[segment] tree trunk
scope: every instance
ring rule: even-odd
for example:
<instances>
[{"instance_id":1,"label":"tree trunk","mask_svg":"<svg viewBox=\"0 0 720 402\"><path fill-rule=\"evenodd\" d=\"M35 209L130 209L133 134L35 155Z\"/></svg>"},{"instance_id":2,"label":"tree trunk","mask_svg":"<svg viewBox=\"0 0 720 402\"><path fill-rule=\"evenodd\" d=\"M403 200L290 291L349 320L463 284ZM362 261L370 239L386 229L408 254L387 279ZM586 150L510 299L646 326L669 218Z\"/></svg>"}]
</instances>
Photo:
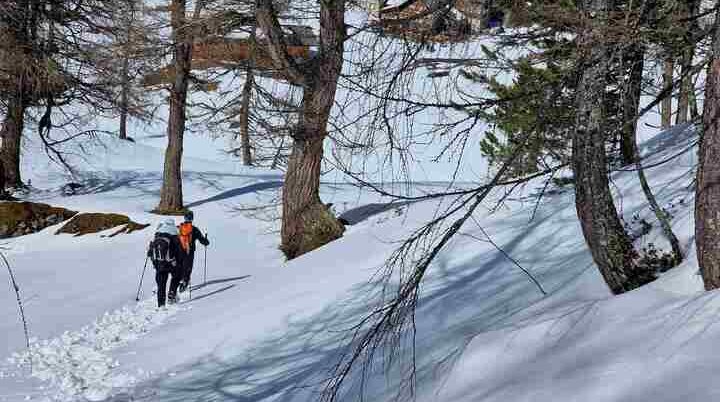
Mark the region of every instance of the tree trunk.
<instances>
[{"instance_id":1,"label":"tree trunk","mask_svg":"<svg viewBox=\"0 0 720 402\"><path fill-rule=\"evenodd\" d=\"M26 107L25 103L22 99L22 95L15 94L8 102L7 112L0 131L0 159L4 168L4 182L5 188L18 188L22 186L20 167L21 141L24 125L24 118Z\"/></svg>"},{"instance_id":2,"label":"tree trunk","mask_svg":"<svg viewBox=\"0 0 720 402\"><path fill-rule=\"evenodd\" d=\"M577 92L576 128L573 133L572 164L575 178L576 200L576 210L581 223L583 234L592 254L593 259L611 290L615 294L623 293L650 281L652 277L638 269L636 262L637 254L618 217L610 189L607 168L604 126L603 96L606 86L606 72L609 66L607 45L597 42L597 38L602 38L600 22L594 21L595 26L582 34L580 40L580 46L587 51L582 67L582 73ZM599 20L604 19L599 15L608 11L608 3L589 0L586 12L595 14Z\"/></svg>"},{"instance_id":3,"label":"tree trunk","mask_svg":"<svg viewBox=\"0 0 720 402\"><path fill-rule=\"evenodd\" d=\"M169 101L169 115L167 132L168 144L165 155L164 172L160 203L156 209L157 213L178 214L183 212L183 200L181 167L183 147L183 138L186 120L186 103L191 60L192 38L186 26L186 0L173 0L171 7L171 21L174 43L174 78L170 92Z\"/></svg>"},{"instance_id":4,"label":"tree trunk","mask_svg":"<svg viewBox=\"0 0 720 402\"><path fill-rule=\"evenodd\" d=\"M672 250L673 258L672 267L677 265L683 260L683 255L678 238L677 238L672 229L668 215L665 212L658 204L654 195L647 181L642 165L639 151L636 155L636 168L643 192L650 205L652 210L661 226L664 235L670 244Z\"/></svg>"},{"instance_id":5,"label":"tree trunk","mask_svg":"<svg viewBox=\"0 0 720 402\"><path fill-rule=\"evenodd\" d=\"M678 98L678 106L676 120L676 124L685 124L688 120L690 95L692 78L689 74L692 65L687 61L692 59L692 55L687 55L688 51L686 50L683 55L681 63L681 74L682 78L681 80Z\"/></svg>"},{"instance_id":6,"label":"tree trunk","mask_svg":"<svg viewBox=\"0 0 720 402\"><path fill-rule=\"evenodd\" d=\"M336 85L328 86L318 83L313 86L317 89L305 88L303 95L303 106L299 126L293 136L293 145L287 168L283 190L283 216L281 234L282 241L281 248L289 260L321 246L342 236L344 227L320 200L319 188L324 139L327 133L326 128L334 98ZM337 74L334 78L337 84Z\"/></svg>"},{"instance_id":7,"label":"tree trunk","mask_svg":"<svg viewBox=\"0 0 720 402\"><path fill-rule=\"evenodd\" d=\"M693 78L691 74L693 59L695 51L694 35L697 28L697 22L691 17L697 15L699 6L699 2L695 1L687 1L680 7L683 7L683 17L690 20L684 24L686 24L684 43L681 59L681 75L680 90L678 98L678 108L676 120L676 124L682 124L688 121L690 94L693 89Z\"/></svg>"},{"instance_id":8,"label":"tree trunk","mask_svg":"<svg viewBox=\"0 0 720 402\"><path fill-rule=\"evenodd\" d=\"M324 139L327 134L327 126L335 95L338 80L342 67L345 36L345 0L329 0L320 2L320 36L319 50L309 68L300 66L288 55L285 38L271 0L257 0L256 19L269 44L267 49L273 63L290 82L303 87L303 95L298 125L292 136L293 144L283 187L283 212L281 234L282 242L280 247L288 259L295 258L342 236L344 227L320 200L319 188Z\"/></svg>"},{"instance_id":9,"label":"tree trunk","mask_svg":"<svg viewBox=\"0 0 720 402\"><path fill-rule=\"evenodd\" d=\"M250 112L250 99L252 95L252 88L254 84L254 75L252 69L248 68L246 72L245 81L243 88L240 115L240 134L242 153L242 163L246 166L253 166L251 150L249 128Z\"/></svg>"},{"instance_id":10,"label":"tree trunk","mask_svg":"<svg viewBox=\"0 0 720 402\"><path fill-rule=\"evenodd\" d=\"M704 131L700 142L695 205L695 234L698 262L706 290L716 289L720 287L720 234L720 162L720 106L720 31L717 27L720 23L720 9L715 15L715 28L712 46L712 57L706 80L703 120Z\"/></svg>"},{"instance_id":11,"label":"tree trunk","mask_svg":"<svg viewBox=\"0 0 720 402\"><path fill-rule=\"evenodd\" d=\"M344 231L343 227L321 201L319 195L320 174L323 151L323 144L325 127L317 127L313 128L306 126L305 130L311 130L315 132L307 132L307 137L303 138L299 136L294 139L292 151L289 160L283 190L283 211L281 235L282 240L281 249L288 259L292 259L328 243L340 237Z\"/></svg>"},{"instance_id":12,"label":"tree trunk","mask_svg":"<svg viewBox=\"0 0 720 402\"><path fill-rule=\"evenodd\" d=\"M698 105L696 92L695 94L695 83L693 83L692 88L689 94L690 98L690 117L691 121L694 121L700 117L700 111Z\"/></svg>"},{"instance_id":13,"label":"tree trunk","mask_svg":"<svg viewBox=\"0 0 720 402\"><path fill-rule=\"evenodd\" d=\"M121 89L119 109L120 114L119 139L127 139L127 123L129 107L129 94L131 90L131 85L132 81L130 75L130 56L132 44L131 40L133 24L134 22L134 4L130 3L130 8L128 11L129 14L124 39L121 70Z\"/></svg>"},{"instance_id":14,"label":"tree trunk","mask_svg":"<svg viewBox=\"0 0 720 402\"><path fill-rule=\"evenodd\" d=\"M120 139L127 140L127 118L128 113L126 107L125 109L121 108L120 115L119 136Z\"/></svg>"},{"instance_id":15,"label":"tree trunk","mask_svg":"<svg viewBox=\"0 0 720 402\"><path fill-rule=\"evenodd\" d=\"M246 68L245 81L243 88L240 115L240 134L242 153L242 161L244 166L249 166L253 165L249 130L250 114L250 102L252 94L252 90L254 85L254 69L256 28L253 23L251 30L249 41L248 63Z\"/></svg>"},{"instance_id":16,"label":"tree trunk","mask_svg":"<svg viewBox=\"0 0 720 402\"><path fill-rule=\"evenodd\" d=\"M119 139L127 139L127 123L129 104L130 79L129 74L129 61L126 55L122 62L122 69L120 103L119 107L120 111Z\"/></svg>"},{"instance_id":17,"label":"tree trunk","mask_svg":"<svg viewBox=\"0 0 720 402\"><path fill-rule=\"evenodd\" d=\"M20 169L21 149L25 113L28 106L28 91L35 90L28 85L28 74L35 61L32 52L33 47L30 42L36 28L35 20L37 9L36 5L27 0L21 0L7 8L5 13L0 16L5 27L9 47L7 51L11 58L8 62L6 74L15 87L7 88L5 101L7 106L7 111L0 129L0 161L4 165L4 188L18 188L23 186Z\"/></svg>"},{"instance_id":18,"label":"tree trunk","mask_svg":"<svg viewBox=\"0 0 720 402\"><path fill-rule=\"evenodd\" d=\"M627 72L628 76L623 87L623 124L621 140L621 153L623 165L629 165L635 162L637 153L636 138L637 125L642 83L642 79L644 66L644 56L645 48L640 44L636 44L631 46L626 52L624 59L625 65L622 70L623 75Z\"/></svg>"},{"instance_id":19,"label":"tree trunk","mask_svg":"<svg viewBox=\"0 0 720 402\"><path fill-rule=\"evenodd\" d=\"M663 100L661 104L661 128L664 130L671 128L672 110L672 91ZM673 79L674 63L671 55L664 61L663 82L663 88L670 88L673 84Z\"/></svg>"}]
</instances>

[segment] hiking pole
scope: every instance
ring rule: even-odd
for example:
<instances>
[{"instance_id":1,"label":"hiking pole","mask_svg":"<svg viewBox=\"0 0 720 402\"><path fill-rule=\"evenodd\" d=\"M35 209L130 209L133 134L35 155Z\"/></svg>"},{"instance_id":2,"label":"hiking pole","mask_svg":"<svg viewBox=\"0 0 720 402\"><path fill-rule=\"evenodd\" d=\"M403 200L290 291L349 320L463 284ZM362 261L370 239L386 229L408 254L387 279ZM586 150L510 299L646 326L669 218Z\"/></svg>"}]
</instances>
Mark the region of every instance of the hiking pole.
<instances>
[{"instance_id":1,"label":"hiking pole","mask_svg":"<svg viewBox=\"0 0 720 402\"><path fill-rule=\"evenodd\" d=\"M147 255L146 258L141 275L140 282L138 286L138 288L135 301L137 302L139 301L139 297L141 290L143 280L145 271L147 266L147 263L149 258Z\"/></svg>"},{"instance_id":2,"label":"hiking pole","mask_svg":"<svg viewBox=\"0 0 720 402\"><path fill-rule=\"evenodd\" d=\"M203 284L206 284L207 282L207 246L204 246L204 279ZM206 241L207 239L208 233L206 231L205 236Z\"/></svg>"}]
</instances>

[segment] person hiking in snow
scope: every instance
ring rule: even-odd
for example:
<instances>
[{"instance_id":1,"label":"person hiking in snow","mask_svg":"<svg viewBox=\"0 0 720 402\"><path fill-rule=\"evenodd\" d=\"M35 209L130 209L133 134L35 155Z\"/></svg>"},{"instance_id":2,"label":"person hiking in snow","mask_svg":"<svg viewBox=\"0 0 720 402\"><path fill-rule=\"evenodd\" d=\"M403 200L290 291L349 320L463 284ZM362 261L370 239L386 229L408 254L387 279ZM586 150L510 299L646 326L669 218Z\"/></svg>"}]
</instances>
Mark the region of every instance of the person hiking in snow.
<instances>
[{"instance_id":1,"label":"person hiking in snow","mask_svg":"<svg viewBox=\"0 0 720 402\"><path fill-rule=\"evenodd\" d=\"M170 290L167 296L168 300L171 304L177 302L177 290L182 279L183 273L180 259L182 258L178 232L173 219L167 219L158 225L154 238L150 243L148 248L147 255L151 260L156 271L157 297L158 307L164 306L166 301L166 292L168 277L171 276L170 286Z\"/></svg>"},{"instance_id":2,"label":"person hiking in snow","mask_svg":"<svg viewBox=\"0 0 720 402\"><path fill-rule=\"evenodd\" d=\"M179 234L179 239L181 247L181 262L183 273L183 277L180 283L180 292L184 292L189 287L194 261L194 254L196 249L195 240L199 241L205 247L209 246L209 241L198 228L193 225L193 221L194 215L192 211L188 211L184 216L184 222L178 226Z\"/></svg>"}]
</instances>

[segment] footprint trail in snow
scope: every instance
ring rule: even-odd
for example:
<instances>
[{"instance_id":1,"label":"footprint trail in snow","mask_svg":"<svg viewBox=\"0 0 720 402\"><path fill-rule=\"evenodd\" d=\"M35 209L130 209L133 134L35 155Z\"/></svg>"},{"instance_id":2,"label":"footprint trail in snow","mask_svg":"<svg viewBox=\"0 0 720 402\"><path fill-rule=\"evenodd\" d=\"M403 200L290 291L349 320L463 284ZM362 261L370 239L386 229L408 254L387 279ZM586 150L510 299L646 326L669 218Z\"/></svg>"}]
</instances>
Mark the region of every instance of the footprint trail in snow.
<instances>
[{"instance_id":1,"label":"footprint trail in snow","mask_svg":"<svg viewBox=\"0 0 720 402\"><path fill-rule=\"evenodd\" d=\"M119 363L110 357L108 352L138 338L152 329L162 324L185 307L175 305L157 310L155 298L151 298L105 314L90 325L84 327L77 331L67 331L57 338L46 340L31 339L30 350L14 354L8 361L20 368L26 368L32 363L32 376L47 382L49 393L45 396L56 401L68 401L80 398L92 401L107 399L113 391L134 385L147 374L141 372L136 375L116 372Z\"/></svg>"}]
</instances>

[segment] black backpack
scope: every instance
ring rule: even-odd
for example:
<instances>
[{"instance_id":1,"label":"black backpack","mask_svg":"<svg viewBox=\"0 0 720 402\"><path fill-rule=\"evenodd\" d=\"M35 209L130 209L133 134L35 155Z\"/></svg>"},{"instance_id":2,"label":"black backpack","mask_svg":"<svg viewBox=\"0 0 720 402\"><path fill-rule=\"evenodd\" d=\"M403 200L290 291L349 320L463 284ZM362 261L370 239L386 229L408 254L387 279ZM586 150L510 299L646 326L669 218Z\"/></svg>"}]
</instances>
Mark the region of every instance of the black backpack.
<instances>
[{"instance_id":1,"label":"black backpack","mask_svg":"<svg viewBox=\"0 0 720 402\"><path fill-rule=\"evenodd\" d=\"M171 255L171 241L168 237L160 236L156 236L154 240L151 241L149 253L150 257L153 262L156 269L169 269L170 267L175 265L175 257Z\"/></svg>"}]
</instances>

